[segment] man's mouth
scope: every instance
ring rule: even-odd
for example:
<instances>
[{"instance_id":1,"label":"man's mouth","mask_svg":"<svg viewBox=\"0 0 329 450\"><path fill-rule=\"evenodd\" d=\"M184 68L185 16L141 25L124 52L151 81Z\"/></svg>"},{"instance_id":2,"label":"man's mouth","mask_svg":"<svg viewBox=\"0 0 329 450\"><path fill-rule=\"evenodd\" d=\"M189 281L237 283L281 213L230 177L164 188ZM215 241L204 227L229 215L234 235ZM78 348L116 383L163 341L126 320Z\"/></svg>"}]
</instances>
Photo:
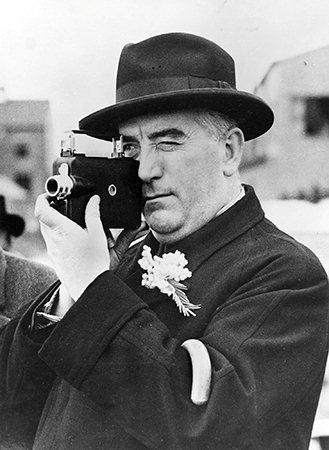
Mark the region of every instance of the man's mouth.
<instances>
[{"instance_id":1,"label":"man's mouth","mask_svg":"<svg viewBox=\"0 0 329 450\"><path fill-rule=\"evenodd\" d=\"M162 199L171 195L170 193L158 193L160 194L156 194L146 195L144 196L144 200L145 202L149 201L158 200Z\"/></svg>"}]
</instances>

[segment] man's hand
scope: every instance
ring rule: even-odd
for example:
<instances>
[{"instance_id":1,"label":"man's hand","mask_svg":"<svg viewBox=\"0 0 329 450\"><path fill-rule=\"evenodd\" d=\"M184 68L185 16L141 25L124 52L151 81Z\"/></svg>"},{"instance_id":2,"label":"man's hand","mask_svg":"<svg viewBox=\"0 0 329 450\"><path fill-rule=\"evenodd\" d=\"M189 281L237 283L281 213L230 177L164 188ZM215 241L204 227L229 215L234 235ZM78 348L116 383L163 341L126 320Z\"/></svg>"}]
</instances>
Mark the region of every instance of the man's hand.
<instances>
[{"instance_id":1,"label":"man's hand","mask_svg":"<svg viewBox=\"0 0 329 450\"><path fill-rule=\"evenodd\" d=\"M100 220L99 209L99 196L93 196L88 202L85 215L86 229L82 228L74 222L61 214L49 205L46 194L38 196L35 209L35 213L40 222L40 228L46 244L48 253L54 268L62 284L60 290L60 300L54 313L62 317L73 304L77 300L92 281L103 272L109 269L116 270L130 244L140 232L147 228L145 222L136 230L123 230L115 241L111 239L107 240Z\"/></svg>"},{"instance_id":2,"label":"man's hand","mask_svg":"<svg viewBox=\"0 0 329 450\"><path fill-rule=\"evenodd\" d=\"M92 196L87 205L85 215L86 229L84 229L66 217L61 214L49 205L46 194L43 194L38 197L35 209L35 213L40 222L40 228L46 244L49 257L60 280L73 300L77 300L92 281L100 274L109 269L110 265L110 257L107 245L107 240L100 220L99 209L100 196Z\"/></svg>"}]
</instances>

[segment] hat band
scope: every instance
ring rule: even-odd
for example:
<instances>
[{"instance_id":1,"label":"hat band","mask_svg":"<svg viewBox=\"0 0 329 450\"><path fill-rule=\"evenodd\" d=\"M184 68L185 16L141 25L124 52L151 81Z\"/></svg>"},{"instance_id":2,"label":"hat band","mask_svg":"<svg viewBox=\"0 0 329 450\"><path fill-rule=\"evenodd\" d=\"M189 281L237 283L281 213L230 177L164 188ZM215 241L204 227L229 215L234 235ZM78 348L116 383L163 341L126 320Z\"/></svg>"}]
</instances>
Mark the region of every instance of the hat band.
<instances>
[{"instance_id":1,"label":"hat band","mask_svg":"<svg viewBox=\"0 0 329 450\"><path fill-rule=\"evenodd\" d=\"M203 88L236 89L227 82L214 80L206 78L193 76L187 76L183 77L172 77L149 79L128 83L118 88L116 92L116 101L120 102L140 97L168 92L184 90L189 90Z\"/></svg>"}]
</instances>

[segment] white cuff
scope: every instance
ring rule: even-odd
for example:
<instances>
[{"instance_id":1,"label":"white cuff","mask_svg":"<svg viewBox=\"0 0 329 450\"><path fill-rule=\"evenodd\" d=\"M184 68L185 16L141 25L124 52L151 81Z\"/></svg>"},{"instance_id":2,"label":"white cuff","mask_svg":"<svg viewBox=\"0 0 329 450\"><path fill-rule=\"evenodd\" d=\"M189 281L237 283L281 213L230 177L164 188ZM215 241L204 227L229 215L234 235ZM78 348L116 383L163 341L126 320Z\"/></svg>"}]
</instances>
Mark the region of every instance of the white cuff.
<instances>
[{"instance_id":1,"label":"white cuff","mask_svg":"<svg viewBox=\"0 0 329 450\"><path fill-rule=\"evenodd\" d=\"M191 359L192 367L192 377L191 400L195 405L202 405L207 402L210 394L211 380L211 361L206 346L200 341L196 339L188 339L181 346L187 350Z\"/></svg>"}]
</instances>

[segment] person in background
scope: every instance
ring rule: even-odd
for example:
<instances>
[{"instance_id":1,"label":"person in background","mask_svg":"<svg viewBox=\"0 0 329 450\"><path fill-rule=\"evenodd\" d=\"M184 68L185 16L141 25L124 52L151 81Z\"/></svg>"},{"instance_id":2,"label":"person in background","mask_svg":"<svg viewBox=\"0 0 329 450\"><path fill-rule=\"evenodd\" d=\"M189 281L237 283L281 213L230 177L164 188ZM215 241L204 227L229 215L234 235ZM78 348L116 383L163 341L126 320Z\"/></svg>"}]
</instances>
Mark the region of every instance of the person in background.
<instances>
[{"instance_id":1,"label":"person in background","mask_svg":"<svg viewBox=\"0 0 329 450\"><path fill-rule=\"evenodd\" d=\"M11 249L12 237L18 237L23 233L25 226L25 222L23 218L15 214L9 214L6 210L5 197L0 194L0 327L6 324L18 311L24 304L34 299L42 292L56 279L54 271L50 267L37 263L16 255L9 252Z\"/></svg>"},{"instance_id":2,"label":"person in background","mask_svg":"<svg viewBox=\"0 0 329 450\"><path fill-rule=\"evenodd\" d=\"M54 282L56 278L55 272L48 266L14 255L5 251L0 248L0 327L8 322L19 310L23 305L33 300Z\"/></svg>"},{"instance_id":3,"label":"person in background","mask_svg":"<svg viewBox=\"0 0 329 450\"><path fill-rule=\"evenodd\" d=\"M35 449L198 449L307 450L314 416L321 388L328 350L328 279L319 261L310 251L267 220L253 187L241 184L239 169L244 143L265 133L272 126L273 114L269 106L257 96L236 90L234 60L215 43L201 37L183 33L170 33L125 46L120 57L117 80L117 103L94 113L80 121L80 129L112 139L120 134L125 156L140 162L138 174L143 184L144 216L150 230L142 242L122 248L123 238L109 251L99 212L99 196L92 196L85 211L85 229L50 207L46 194L38 197L36 212L59 281L3 329L0 338L0 398L3 406L0 428L4 429L6 445L22 444Z\"/></svg>"},{"instance_id":4,"label":"person in background","mask_svg":"<svg viewBox=\"0 0 329 450\"><path fill-rule=\"evenodd\" d=\"M20 216L15 214L9 214L6 210L5 196L0 195L0 246L3 250L10 251L12 244L12 237L17 237L21 236L24 231L25 227L25 223L24 219Z\"/></svg>"}]
</instances>

